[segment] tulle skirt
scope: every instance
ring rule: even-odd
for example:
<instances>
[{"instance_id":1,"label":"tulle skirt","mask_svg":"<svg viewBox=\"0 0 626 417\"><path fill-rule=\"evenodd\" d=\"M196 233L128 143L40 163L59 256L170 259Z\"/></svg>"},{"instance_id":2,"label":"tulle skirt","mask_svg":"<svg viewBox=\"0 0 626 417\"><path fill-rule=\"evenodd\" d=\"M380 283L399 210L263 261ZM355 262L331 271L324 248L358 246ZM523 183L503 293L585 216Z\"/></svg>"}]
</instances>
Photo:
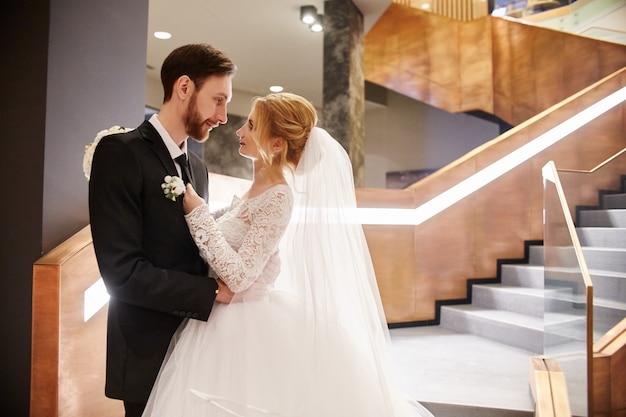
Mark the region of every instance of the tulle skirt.
<instances>
[{"instance_id":1,"label":"tulle skirt","mask_svg":"<svg viewBox=\"0 0 626 417\"><path fill-rule=\"evenodd\" d=\"M356 346L351 343L349 332L332 322L332 318L303 318L297 300L285 293L274 291L264 300L226 305L216 304L207 322L190 320L183 324L175 336L152 392L144 417L230 417L234 416L257 417L368 417L431 416L428 411L416 403L411 403L391 387L384 371Z\"/></svg>"}]
</instances>

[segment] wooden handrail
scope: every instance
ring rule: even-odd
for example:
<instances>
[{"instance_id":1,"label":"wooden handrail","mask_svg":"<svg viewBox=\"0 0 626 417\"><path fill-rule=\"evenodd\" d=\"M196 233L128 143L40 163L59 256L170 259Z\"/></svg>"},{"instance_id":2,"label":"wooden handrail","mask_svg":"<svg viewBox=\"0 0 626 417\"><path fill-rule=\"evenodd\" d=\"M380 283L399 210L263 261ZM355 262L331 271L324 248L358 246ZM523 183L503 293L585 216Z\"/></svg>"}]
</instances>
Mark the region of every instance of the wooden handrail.
<instances>
[{"instance_id":1,"label":"wooden handrail","mask_svg":"<svg viewBox=\"0 0 626 417\"><path fill-rule=\"evenodd\" d=\"M558 172L562 172L583 173L587 174L589 173L593 173L611 162L616 159L622 154L626 153L626 147L608 158L590 170L567 169L556 168Z\"/></svg>"}]
</instances>

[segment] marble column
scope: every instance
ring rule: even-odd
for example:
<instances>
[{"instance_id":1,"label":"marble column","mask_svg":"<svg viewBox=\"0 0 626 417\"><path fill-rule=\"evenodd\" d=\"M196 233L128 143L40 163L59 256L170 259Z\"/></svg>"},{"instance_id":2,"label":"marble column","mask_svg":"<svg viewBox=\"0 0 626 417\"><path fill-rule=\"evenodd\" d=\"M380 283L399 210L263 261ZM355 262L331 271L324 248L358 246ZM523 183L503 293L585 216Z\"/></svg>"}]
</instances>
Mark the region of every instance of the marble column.
<instances>
[{"instance_id":1,"label":"marble column","mask_svg":"<svg viewBox=\"0 0 626 417\"><path fill-rule=\"evenodd\" d=\"M363 63L363 42L364 38L363 15L351 0L329 0L324 2L324 62L323 85L323 127L340 142L349 154L352 162L355 182L357 187L362 185L364 177L364 115L365 103Z\"/></svg>"}]
</instances>

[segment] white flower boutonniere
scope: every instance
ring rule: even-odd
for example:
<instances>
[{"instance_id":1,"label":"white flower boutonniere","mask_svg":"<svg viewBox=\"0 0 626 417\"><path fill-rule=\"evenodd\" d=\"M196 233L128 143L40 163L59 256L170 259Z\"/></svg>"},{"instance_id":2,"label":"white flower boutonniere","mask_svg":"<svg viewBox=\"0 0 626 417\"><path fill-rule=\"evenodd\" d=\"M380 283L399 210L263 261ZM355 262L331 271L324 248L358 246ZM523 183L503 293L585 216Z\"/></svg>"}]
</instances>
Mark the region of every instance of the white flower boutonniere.
<instances>
[{"instance_id":1,"label":"white flower boutonniere","mask_svg":"<svg viewBox=\"0 0 626 417\"><path fill-rule=\"evenodd\" d=\"M85 146L85 151L83 159L83 169L85 177L89 180L91 171L92 161L93 157L96 147L102 138L108 135L118 133L124 133L133 130L133 129L121 127L117 125L105 130L98 132L93 142Z\"/></svg>"},{"instance_id":2,"label":"white flower boutonniere","mask_svg":"<svg viewBox=\"0 0 626 417\"><path fill-rule=\"evenodd\" d=\"M168 175L164 177L164 183L161 184L161 188L164 190L165 197L173 201L179 196L185 193L185 185L183 181L179 177Z\"/></svg>"}]
</instances>

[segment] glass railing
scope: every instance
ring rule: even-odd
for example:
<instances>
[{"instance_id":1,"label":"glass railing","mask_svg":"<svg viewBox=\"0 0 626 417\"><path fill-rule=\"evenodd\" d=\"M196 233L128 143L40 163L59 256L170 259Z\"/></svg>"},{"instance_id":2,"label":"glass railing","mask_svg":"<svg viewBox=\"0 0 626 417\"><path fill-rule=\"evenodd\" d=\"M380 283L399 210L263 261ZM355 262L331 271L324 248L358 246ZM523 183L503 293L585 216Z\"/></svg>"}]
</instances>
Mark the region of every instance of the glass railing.
<instances>
[{"instance_id":1,"label":"glass railing","mask_svg":"<svg viewBox=\"0 0 626 417\"><path fill-rule=\"evenodd\" d=\"M620 244L625 241L618 230L610 230L612 214L601 210L592 212L586 210L602 209L602 195L622 190L626 166L624 115L626 111L626 89L621 81L602 88L604 98L589 107L583 107L572 116L572 120L590 112L584 123L568 130L559 143L566 157L559 159L557 167L551 160L542 168L544 191L544 355L557 360L565 376L572 416L591 416L593 404L593 344L626 315L626 291L606 287L605 275L626 276L626 264ZM583 218L592 224L594 231L581 227ZM593 107L603 110L591 114Z\"/></svg>"},{"instance_id":2,"label":"glass railing","mask_svg":"<svg viewBox=\"0 0 626 417\"><path fill-rule=\"evenodd\" d=\"M566 378L571 409L574 416L588 416L588 394L587 390L592 357L590 349L590 325L593 321L593 287L560 180L553 161L543 167L544 189L544 355L557 359Z\"/></svg>"}]
</instances>

